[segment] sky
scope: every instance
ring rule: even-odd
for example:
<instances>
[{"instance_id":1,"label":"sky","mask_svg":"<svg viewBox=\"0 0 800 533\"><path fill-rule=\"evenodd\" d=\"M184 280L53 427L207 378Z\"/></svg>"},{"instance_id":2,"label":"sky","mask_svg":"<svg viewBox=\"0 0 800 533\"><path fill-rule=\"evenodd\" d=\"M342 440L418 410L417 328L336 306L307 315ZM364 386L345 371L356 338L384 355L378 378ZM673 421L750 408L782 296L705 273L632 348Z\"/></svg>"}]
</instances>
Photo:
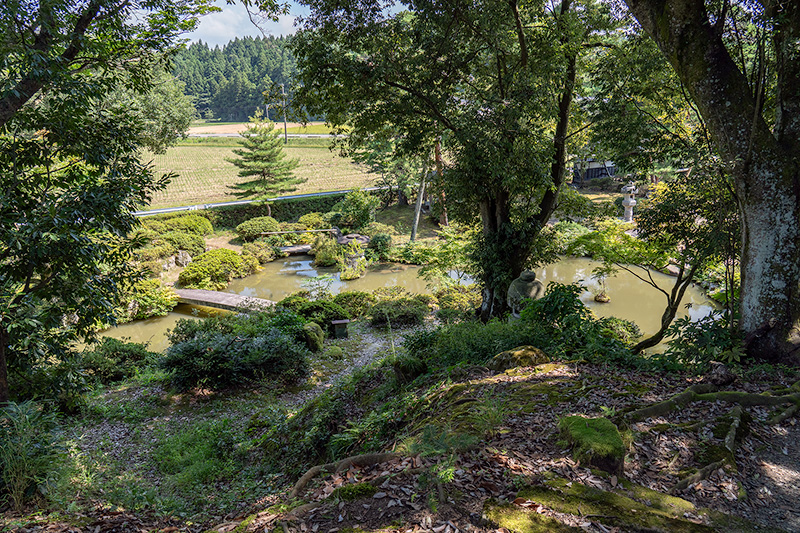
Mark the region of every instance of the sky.
<instances>
[{"instance_id":1,"label":"sky","mask_svg":"<svg viewBox=\"0 0 800 533\"><path fill-rule=\"evenodd\" d=\"M186 35L192 43L201 40L213 47L217 45L222 46L237 37L251 36L255 37L262 35L261 31L251 22L245 9L239 2L229 6L224 0L217 0L216 4L223 11L209 14L201 18L198 28L193 32ZM290 15L281 17L278 23L267 21L263 26L267 35L281 36L295 33L294 22L296 16L303 14L307 10L291 2Z\"/></svg>"}]
</instances>

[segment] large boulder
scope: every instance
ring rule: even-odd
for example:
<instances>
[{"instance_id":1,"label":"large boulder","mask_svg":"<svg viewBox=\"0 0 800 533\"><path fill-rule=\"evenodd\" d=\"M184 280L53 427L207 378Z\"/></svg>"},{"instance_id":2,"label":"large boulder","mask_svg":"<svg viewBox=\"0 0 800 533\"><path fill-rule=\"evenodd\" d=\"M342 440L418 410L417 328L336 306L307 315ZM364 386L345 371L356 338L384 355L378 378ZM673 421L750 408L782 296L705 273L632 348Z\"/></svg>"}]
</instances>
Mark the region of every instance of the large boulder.
<instances>
[{"instance_id":1,"label":"large boulder","mask_svg":"<svg viewBox=\"0 0 800 533\"><path fill-rule=\"evenodd\" d=\"M192 258L188 252L184 250L179 250L175 257L175 264L180 267L185 267L192 262Z\"/></svg>"},{"instance_id":2,"label":"large boulder","mask_svg":"<svg viewBox=\"0 0 800 533\"><path fill-rule=\"evenodd\" d=\"M502 352L494 357L488 364L489 369L499 373L509 369L518 367L533 366L550 362L549 357L541 350L532 346L522 346Z\"/></svg>"},{"instance_id":3,"label":"large boulder","mask_svg":"<svg viewBox=\"0 0 800 533\"><path fill-rule=\"evenodd\" d=\"M543 297L545 292L544 286L540 281L536 280L536 272L527 270L521 273L520 276L512 281L507 292L507 304L515 315L518 315L522 308L522 302L526 299L538 299Z\"/></svg>"}]
</instances>

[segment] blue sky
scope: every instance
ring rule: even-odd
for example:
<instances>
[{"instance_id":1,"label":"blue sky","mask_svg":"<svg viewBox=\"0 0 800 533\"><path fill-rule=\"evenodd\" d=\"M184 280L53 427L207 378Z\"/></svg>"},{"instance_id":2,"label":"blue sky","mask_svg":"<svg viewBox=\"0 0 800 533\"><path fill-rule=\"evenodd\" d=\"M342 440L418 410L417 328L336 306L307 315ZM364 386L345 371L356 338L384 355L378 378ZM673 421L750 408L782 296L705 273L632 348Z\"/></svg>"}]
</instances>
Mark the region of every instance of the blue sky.
<instances>
[{"instance_id":1,"label":"blue sky","mask_svg":"<svg viewBox=\"0 0 800 533\"><path fill-rule=\"evenodd\" d=\"M245 9L240 3L229 5L223 0L217 0L215 4L223 10L217 13L212 13L201 18L198 29L186 36L193 42L200 40L212 46L225 44L236 37L253 36L262 36L261 31L251 22ZM293 34L296 30L293 26L295 17L307 11L292 2L290 15L283 17L276 23L269 21L263 25L266 34L276 36Z\"/></svg>"}]
</instances>

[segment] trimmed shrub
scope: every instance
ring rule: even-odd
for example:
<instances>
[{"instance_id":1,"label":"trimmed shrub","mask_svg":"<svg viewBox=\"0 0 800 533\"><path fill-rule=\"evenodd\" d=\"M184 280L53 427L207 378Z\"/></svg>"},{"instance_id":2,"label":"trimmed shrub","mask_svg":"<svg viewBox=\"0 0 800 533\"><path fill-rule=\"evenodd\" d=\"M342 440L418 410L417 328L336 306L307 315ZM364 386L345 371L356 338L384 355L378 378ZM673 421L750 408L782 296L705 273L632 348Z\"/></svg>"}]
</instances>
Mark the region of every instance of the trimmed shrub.
<instances>
[{"instance_id":1,"label":"trimmed shrub","mask_svg":"<svg viewBox=\"0 0 800 533\"><path fill-rule=\"evenodd\" d=\"M133 252L133 256L136 261L143 262L155 261L169 257L175 253L176 249L173 245L165 242L156 240L149 246L144 248L138 249Z\"/></svg>"},{"instance_id":2,"label":"trimmed shrub","mask_svg":"<svg viewBox=\"0 0 800 533\"><path fill-rule=\"evenodd\" d=\"M370 256L378 260L383 261L388 260L390 250L392 246L392 238L389 234L383 233L378 233L372 237L368 245L367 252Z\"/></svg>"},{"instance_id":3,"label":"trimmed shrub","mask_svg":"<svg viewBox=\"0 0 800 533\"><path fill-rule=\"evenodd\" d=\"M94 378L97 382L105 384L126 379L134 376L137 370L155 364L161 354L148 351L145 343L126 342L110 337L104 337L90 350L85 350L82 355L82 367L90 377Z\"/></svg>"},{"instance_id":4,"label":"trimmed shrub","mask_svg":"<svg viewBox=\"0 0 800 533\"><path fill-rule=\"evenodd\" d=\"M310 254L314 256L314 264L317 266L332 266L337 263L339 255L339 246L334 238L328 235L320 234L315 238L311 249Z\"/></svg>"},{"instance_id":5,"label":"trimmed shrub","mask_svg":"<svg viewBox=\"0 0 800 533\"><path fill-rule=\"evenodd\" d=\"M261 236L260 233L280 231L280 226L277 220L269 216L263 216L261 217L254 218L240 224L236 228L236 232L242 240L247 241L253 240Z\"/></svg>"},{"instance_id":6,"label":"trimmed shrub","mask_svg":"<svg viewBox=\"0 0 800 533\"><path fill-rule=\"evenodd\" d=\"M190 233L203 236L213 234L213 228L211 222L205 217L195 214L185 215L166 220L163 223L167 232L174 231L185 233Z\"/></svg>"},{"instance_id":7,"label":"trimmed shrub","mask_svg":"<svg viewBox=\"0 0 800 533\"><path fill-rule=\"evenodd\" d=\"M177 294L170 287L162 287L160 281L156 279L147 279L135 283L130 289L123 300L121 308L115 313L118 319L123 321L149 318L155 316L164 316L176 306L178 299Z\"/></svg>"},{"instance_id":8,"label":"trimmed shrub","mask_svg":"<svg viewBox=\"0 0 800 533\"><path fill-rule=\"evenodd\" d=\"M302 291L301 290L302 294L294 293L286 297L277 304L278 306L298 313L300 308L311 300L309 300L310 293L307 291Z\"/></svg>"},{"instance_id":9,"label":"trimmed shrub","mask_svg":"<svg viewBox=\"0 0 800 533\"><path fill-rule=\"evenodd\" d=\"M190 254L193 257L200 255L205 251L205 239L200 235L192 233L187 233L176 231L164 233L160 238L171 245L175 250L184 250Z\"/></svg>"},{"instance_id":10,"label":"trimmed shrub","mask_svg":"<svg viewBox=\"0 0 800 533\"><path fill-rule=\"evenodd\" d=\"M259 264L265 264L275 260L276 255L272 245L264 241L256 240L256 241L245 243L242 249L242 255L249 255L255 257Z\"/></svg>"},{"instance_id":11,"label":"trimmed shrub","mask_svg":"<svg viewBox=\"0 0 800 533\"><path fill-rule=\"evenodd\" d=\"M371 294L360 291L345 291L334 296L333 302L345 309L353 318L359 318L365 316L371 307L377 302L377 298Z\"/></svg>"},{"instance_id":12,"label":"trimmed shrub","mask_svg":"<svg viewBox=\"0 0 800 533\"><path fill-rule=\"evenodd\" d=\"M291 233L277 236L282 241L281 245L287 245L289 246L301 244L309 244L313 243L315 237L313 233ZM304 231L308 229L307 225L300 223L280 223L280 231Z\"/></svg>"},{"instance_id":13,"label":"trimmed shrub","mask_svg":"<svg viewBox=\"0 0 800 533\"><path fill-rule=\"evenodd\" d=\"M406 298L404 297L392 300L385 300L377 303L369 310L370 324L374 327L381 327L389 324L393 327L409 326L422 324L429 311L428 305L416 298Z\"/></svg>"},{"instance_id":14,"label":"trimmed shrub","mask_svg":"<svg viewBox=\"0 0 800 533\"><path fill-rule=\"evenodd\" d=\"M350 314L342 307L332 301L324 300L317 300L313 301L308 301L299 305L297 309L297 313L309 321L319 324L326 332L329 336L333 336L335 332L331 321L335 320L350 319Z\"/></svg>"},{"instance_id":15,"label":"trimmed shrub","mask_svg":"<svg viewBox=\"0 0 800 533\"><path fill-rule=\"evenodd\" d=\"M436 296L440 309L437 313L437 317L446 322L452 322L467 319L473 316L475 311L481 304L482 300L479 287L474 284L468 286L460 285L453 285L437 290L434 295Z\"/></svg>"},{"instance_id":16,"label":"trimmed shrub","mask_svg":"<svg viewBox=\"0 0 800 533\"><path fill-rule=\"evenodd\" d=\"M289 382L296 382L305 377L308 371L308 350L291 336L275 327L261 328L257 334L249 335L242 332L228 332L224 321L217 321L206 325L206 321L180 321L169 338L172 343L161 363L162 367L171 372L171 380L175 386L184 390L199 386L217 390L240 385L268 378L280 379ZM202 322L189 328L181 328L184 322Z\"/></svg>"},{"instance_id":17,"label":"trimmed shrub","mask_svg":"<svg viewBox=\"0 0 800 533\"><path fill-rule=\"evenodd\" d=\"M305 225L308 229L323 229L325 226L325 221L322 213L316 212L311 212L299 217L298 223Z\"/></svg>"},{"instance_id":18,"label":"trimmed shrub","mask_svg":"<svg viewBox=\"0 0 800 533\"><path fill-rule=\"evenodd\" d=\"M355 231L359 230L374 220L375 211L378 207L380 202L378 198L365 191L359 189L355 189L345 195L345 198L334 207L333 211L340 212L341 216L340 224Z\"/></svg>"},{"instance_id":19,"label":"trimmed shrub","mask_svg":"<svg viewBox=\"0 0 800 533\"><path fill-rule=\"evenodd\" d=\"M152 218L149 217L142 220L142 227L146 230L155 235L159 235L167 232L168 230L164 220Z\"/></svg>"},{"instance_id":20,"label":"trimmed shrub","mask_svg":"<svg viewBox=\"0 0 800 533\"><path fill-rule=\"evenodd\" d=\"M178 281L181 286L187 288L196 288L214 290L223 289L234 277L242 277L253 272L252 263L248 264L243 257L228 249L216 249L202 254L197 257L180 273ZM252 256L248 256L253 261L257 262Z\"/></svg>"}]
</instances>

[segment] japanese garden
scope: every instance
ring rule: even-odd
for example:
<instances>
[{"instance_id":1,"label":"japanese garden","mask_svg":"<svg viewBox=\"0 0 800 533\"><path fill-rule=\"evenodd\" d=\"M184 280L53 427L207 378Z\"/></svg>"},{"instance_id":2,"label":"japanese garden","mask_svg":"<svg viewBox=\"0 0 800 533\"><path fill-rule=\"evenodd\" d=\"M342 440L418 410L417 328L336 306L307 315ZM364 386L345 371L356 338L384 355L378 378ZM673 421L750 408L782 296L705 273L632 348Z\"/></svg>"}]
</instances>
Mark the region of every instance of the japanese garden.
<instances>
[{"instance_id":1,"label":"japanese garden","mask_svg":"<svg viewBox=\"0 0 800 533\"><path fill-rule=\"evenodd\" d=\"M395 533L550 532L800 532L800 4L791 0L335 0L243 0L222 5L211 0L9 0L0 10L0 531L41 532Z\"/></svg>"}]
</instances>

